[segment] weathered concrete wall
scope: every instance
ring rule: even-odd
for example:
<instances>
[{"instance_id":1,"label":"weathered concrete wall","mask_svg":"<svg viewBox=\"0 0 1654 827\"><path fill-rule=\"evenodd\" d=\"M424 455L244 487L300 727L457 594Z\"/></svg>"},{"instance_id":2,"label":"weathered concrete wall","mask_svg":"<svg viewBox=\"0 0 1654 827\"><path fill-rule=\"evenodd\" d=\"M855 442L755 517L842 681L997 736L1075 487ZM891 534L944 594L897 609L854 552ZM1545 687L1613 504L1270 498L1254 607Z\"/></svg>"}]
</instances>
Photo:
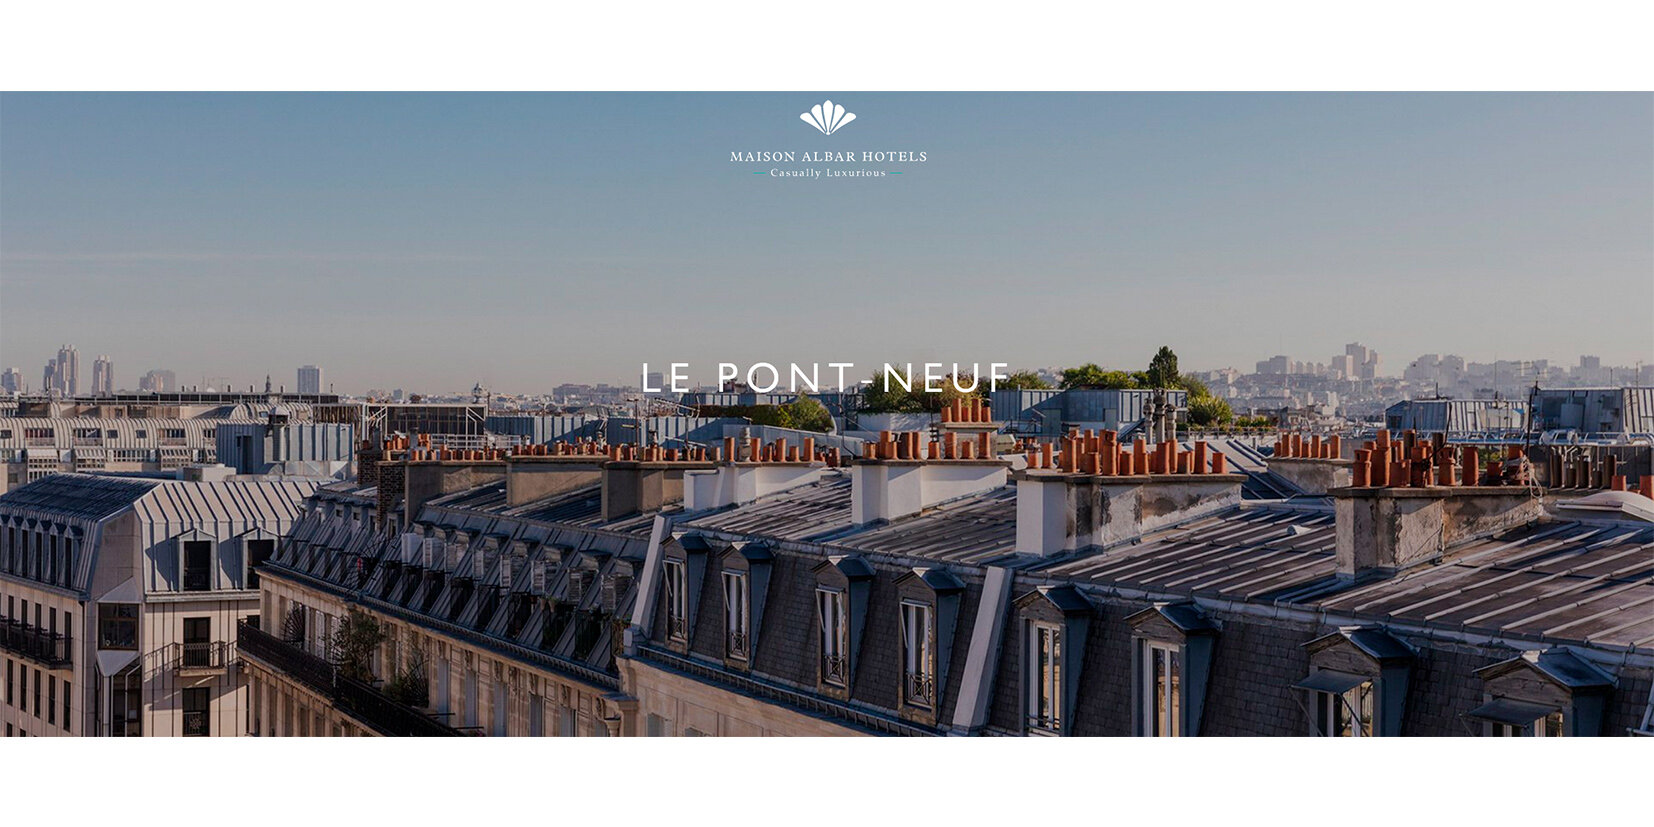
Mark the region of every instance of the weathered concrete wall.
<instances>
[{"instance_id":1,"label":"weathered concrete wall","mask_svg":"<svg viewBox=\"0 0 1654 827\"><path fill-rule=\"evenodd\" d=\"M1044 555L1112 544L1200 515L1238 505L1243 474L1161 475L1150 477L1097 476L1036 471L1018 476L1017 551Z\"/></svg>"},{"instance_id":2,"label":"weathered concrete wall","mask_svg":"<svg viewBox=\"0 0 1654 827\"><path fill-rule=\"evenodd\" d=\"M602 461L589 457L513 457L506 463L507 503L516 506L597 483L601 480Z\"/></svg>"},{"instance_id":3,"label":"weathered concrete wall","mask_svg":"<svg viewBox=\"0 0 1654 827\"><path fill-rule=\"evenodd\" d=\"M1393 571L1443 556L1452 546L1467 539L1538 520L1542 513L1539 499L1529 489L1504 487L1450 488L1334 488L1336 524L1336 557L1340 574L1352 576L1368 570Z\"/></svg>"},{"instance_id":4,"label":"weathered concrete wall","mask_svg":"<svg viewBox=\"0 0 1654 827\"><path fill-rule=\"evenodd\" d=\"M424 503L439 496L476 487L502 479L506 473L506 463L502 461L475 462L439 461L406 462L406 513L415 515ZM382 483L387 470L395 472L391 469L382 469L381 476Z\"/></svg>"}]
</instances>

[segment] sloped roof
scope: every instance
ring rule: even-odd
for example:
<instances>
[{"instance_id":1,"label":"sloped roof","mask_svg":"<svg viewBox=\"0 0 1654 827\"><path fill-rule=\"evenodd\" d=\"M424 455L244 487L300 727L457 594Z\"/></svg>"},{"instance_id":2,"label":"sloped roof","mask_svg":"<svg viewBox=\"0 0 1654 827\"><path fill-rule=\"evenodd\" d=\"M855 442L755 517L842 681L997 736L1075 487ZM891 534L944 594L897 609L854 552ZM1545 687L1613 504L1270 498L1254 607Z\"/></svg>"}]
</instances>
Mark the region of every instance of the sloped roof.
<instances>
[{"instance_id":1,"label":"sloped roof","mask_svg":"<svg viewBox=\"0 0 1654 827\"><path fill-rule=\"evenodd\" d=\"M60 516L66 519L79 519L97 522L114 515L131 506L163 482L158 480L74 474L52 474L11 490L0 496L0 510L34 510Z\"/></svg>"},{"instance_id":2,"label":"sloped roof","mask_svg":"<svg viewBox=\"0 0 1654 827\"><path fill-rule=\"evenodd\" d=\"M1654 645L1654 527L1639 523L1537 522L1455 547L1443 565L1418 568L1393 578L1353 589L1322 602L1327 610L1478 631L1602 645L1647 648Z\"/></svg>"},{"instance_id":3,"label":"sloped roof","mask_svg":"<svg viewBox=\"0 0 1654 827\"><path fill-rule=\"evenodd\" d=\"M1119 546L1034 568L1043 575L1101 583L1121 583L1159 590L1257 600L1301 588L1333 576L1336 570L1334 515L1326 510L1282 507L1239 507L1147 534L1139 543Z\"/></svg>"}]
</instances>

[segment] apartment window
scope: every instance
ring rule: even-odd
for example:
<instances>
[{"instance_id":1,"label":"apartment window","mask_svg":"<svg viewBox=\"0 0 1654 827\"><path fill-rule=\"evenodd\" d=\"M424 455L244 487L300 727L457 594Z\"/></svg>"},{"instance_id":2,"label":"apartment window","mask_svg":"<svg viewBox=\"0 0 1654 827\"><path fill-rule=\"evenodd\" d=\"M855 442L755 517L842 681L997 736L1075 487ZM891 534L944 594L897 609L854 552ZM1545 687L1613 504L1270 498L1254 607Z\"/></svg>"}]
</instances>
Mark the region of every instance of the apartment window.
<instances>
[{"instance_id":1,"label":"apartment window","mask_svg":"<svg viewBox=\"0 0 1654 827\"><path fill-rule=\"evenodd\" d=\"M544 737L544 700L537 694L531 694L529 700L528 717L529 737Z\"/></svg>"},{"instance_id":2,"label":"apartment window","mask_svg":"<svg viewBox=\"0 0 1654 827\"><path fill-rule=\"evenodd\" d=\"M141 700L142 679L140 671L134 665L111 679L111 735L115 737L136 737L142 735Z\"/></svg>"},{"instance_id":3,"label":"apartment window","mask_svg":"<svg viewBox=\"0 0 1654 827\"><path fill-rule=\"evenodd\" d=\"M903 659L903 701L910 705L933 708L935 700L935 663L933 647L933 608L929 605L911 601L903 601L901 608Z\"/></svg>"},{"instance_id":4,"label":"apartment window","mask_svg":"<svg viewBox=\"0 0 1654 827\"><path fill-rule=\"evenodd\" d=\"M183 619L182 665L186 667L205 667L210 665L211 647L211 617L192 617Z\"/></svg>"},{"instance_id":5,"label":"apartment window","mask_svg":"<svg viewBox=\"0 0 1654 827\"><path fill-rule=\"evenodd\" d=\"M183 713L183 735L189 737L206 737L210 735L210 690L206 688L187 688L182 691Z\"/></svg>"},{"instance_id":6,"label":"apartment window","mask_svg":"<svg viewBox=\"0 0 1654 827\"><path fill-rule=\"evenodd\" d=\"M475 670L467 670L464 677L464 727L473 728L478 727L479 713L478 684L478 676Z\"/></svg>"},{"instance_id":7,"label":"apartment window","mask_svg":"<svg viewBox=\"0 0 1654 827\"><path fill-rule=\"evenodd\" d=\"M136 604L123 604L99 603L98 608L99 634L99 649L137 650L138 607Z\"/></svg>"},{"instance_id":8,"label":"apartment window","mask_svg":"<svg viewBox=\"0 0 1654 827\"><path fill-rule=\"evenodd\" d=\"M7 658L6 665L5 700L8 705L15 706L14 691L14 662Z\"/></svg>"},{"instance_id":9,"label":"apartment window","mask_svg":"<svg viewBox=\"0 0 1654 827\"><path fill-rule=\"evenodd\" d=\"M1372 681L1365 681L1343 692L1317 692L1317 719L1320 735L1332 737L1373 737L1374 703L1374 686Z\"/></svg>"},{"instance_id":10,"label":"apartment window","mask_svg":"<svg viewBox=\"0 0 1654 827\"><path fill-rule=\"evenodd\" d=\"M259 589L259 575L256 568L274 555L275 539L255 539L246 541L246 566L245 589Z\"/></svg>"},{"instance_id":11,"label":"apartment window","mask_svg":"<svg viewBox=\"0 0 1654 827\"><path fill-rule=\"evenodd\" d=\"M821 657L820 668L822 682L837 687L848 687L848 626L844 591L819 588L816 593Z\"/></svg>"},{"instance_id":12,"label":"apartment window","mask_svg":"<svg viewBox=\"0 0 1654 827\"><path fill-rule=\"evenodd\" d=\"M46 707L46 718L48 724L56 724L57 697L57 680L56 676L48 676L48 691Z\"/></svg>"},{"instance_id":13,"label":"apartment window","mask_svg":"<svg viewBox=\"0 0 1654 827\"><path fill-rule=\"evenodd\" d=\"M62 719L61 723L65 733L72 732L71 716L71 701L72 697L71 682L66 679L62 685L63 690L62 703Z\"/></svg>"},{"instance_id":14,"label":"apartment window","mask_svg":"<svg viewBox=\"0 0 1654 827\"><path fill-rule=\"evenodd\" d=\"M493 718L493 736L502 737L508 735L508 725L509 709L507 688L503 682L495 682L494 687L492 706Z\"/></svg>"},{"instance_id":15,"label":"apartment window","mask_svg":"<svg viewBox=\"0 0 1654 827\"><path fill-rule=\"evenodd\" d=\"M1564 723L1564 713L1560 710L1549 713L1527 724L1496 722L1487 722L1486 735L1496 737L1561 737L1565 736Z\"/></svg>"},{"instance_id":16,"label":"apartment window","mask_svg":"<svg viewBox=\"0 0 1654 827\"><path fill-rule=\"evenodd\" d=\"M664 580L667 614L667 635L669 640L686 642L688 637L688 598L686 584L685 564L680 561L669 560L664 563Z\"/></svg>"},{"instance_id":17,"label":"apartment window","mask_svg":"<svg viewBox=\"0 0 1654 827\"><path fill-rule=\"evenodd\" d=\"M181 428L164 428L160 430L162 438L171 439L183 439L186 437L185 430Z\"/></svg>"},{"instance_id":18,"label":"apartment window","mask_svg":"<svg viewBox=\"0 0 1654 827\"><path fill-rule=\"evenodd\" d=\"M750 608L747 576L743 573L725 571L723 575L726 637L726 656L733 659L745 660L749 659L749 620Z\"/></svg>"},{"instance_id":19,"label":"apartment window","mask_svg":"<svg viewBox=\"0 0 1654 827\"><path fill-rule=\"evenodd\" d=\"M208 591L211 586L211 568L213 543L209 541L196 540L183 542L183 591Z\"/></svg>"},{"instance_id":20,"label":"apartment window","mask_svg":"<svg viewBox=\"0 0 1654 827\"><path fill-rule=\"evenodd\" d=\"M577 726L577 711L572 707L564 706L560 708L559 723L559 735L567 737L577 737L579 734Z\"/></svg>"},{"instance_id":21,"label":"apartment window","mask_svg":"<svg viewBox=\"0 0 1654 827\"><path fill-rule=\"evenodd\" d=\"M1151 640L1139 640L1137 650L1136 666L1138 687L1137 734L1141 736L1160 737L1181 735L1180 721L1182 708L1181 685L1182 676L1181 647Z\"/></svg>"},{"instance_id":22,"label":"apartment window","mask_svg":"<svg viewBox=\"0 0 1654 827\"><path fill-rule=\"evenodd\" d=\"M646 735L649 737L664 737L670 730L668 721L660 716L652 713L647 716L646 722Z\"/></svg>"},{"instance_id":23,"label":"apartment window","mask_svg":"<svg viewBox=\"0 0 1654 827\"><path fill-rule=\"evenodd\" d=\"M33 713L37 718L41 717L42 693L42 670L38 668L34 669L33 694Z\"/></svg>"},{"instance_id":24,"label":"apartment window","mask_svg":"<svg viewBox=\"0 0 1654 827\"><path fill-rule=\"evenodd\" d=\"M1061 632L1059 627L1050 624L1029 622L1027 626L1026 651L1028 655L1027 694L1026 703L1027 725L1032 730L1055 733L1061 731L1062 700L1061 649Z\"/></svg>"},{"instance_id":25,"label":"apartment window","mask_svg":"<svg viewBox=\"0 0 1654 827\"><path fill-rule=\"evenodd\" d=\"M18 708L23 712L28 712L29 682L29 668L27 664L19 664L19 701Z\"/></svg>"}]
</instances>

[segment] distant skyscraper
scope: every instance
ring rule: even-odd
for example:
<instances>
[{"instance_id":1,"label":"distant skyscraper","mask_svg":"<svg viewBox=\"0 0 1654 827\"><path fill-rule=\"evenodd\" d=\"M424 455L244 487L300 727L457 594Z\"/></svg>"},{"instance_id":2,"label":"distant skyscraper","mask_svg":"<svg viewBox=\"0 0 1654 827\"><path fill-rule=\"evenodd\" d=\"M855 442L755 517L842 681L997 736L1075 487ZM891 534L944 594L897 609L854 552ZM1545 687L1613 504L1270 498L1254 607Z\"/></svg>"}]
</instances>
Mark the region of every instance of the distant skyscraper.
<instances>
[{"instance_id":1,"label":"distant skyscraper","mask_svg":"<svg viewBox=\"0 0 1654 827\"><path fill-rule=\"evenodd\" d=\"M49 361L44 365L42 388L42 392L48 396L55 395L61 395L61 391L58 383L57 374L57 361Z\"/></svg>"},{"instance_id":2,"label":"distant skyscraper","mask_svg":"<svg viewBox=\"0 0 1654 827\"><path fill-rule=\"evenodd\" d=\"M14 367L5 370L0 376L0 391L16 394L25 392L26 388L21 371Z\"/></svg>"},{"instance_id":3,"label":"distant skyscraper","mask_svg":"<svg viewBox=\"0 0 1654 827\"><path fill-rule=\"evenodd\" d=\"M77 395L80 389L78 378L78 351L73 346L63 345L57 355L55 366L55 385L62 395L67 396Z\"/></svg>"},{"instance_id":4,"label":"distant skyscraper","mask_svg":"<svg viewBox=\"0 0 1654 827\"><path fill-rule=\"evenodd\" d=\"M148 372L139 380L139 391L156 393L169 392L174 392L178 390L175 372L168 370L156 369Z\"/></svg>"},{"instance_id":5,"label":"distant skyscraper","mask_svg":"<svg viewBox=\"0 0 1654 827\"><path fill-rule=\"evenodd\" d=\"M297 373L298 383L297 392L311 394L319 394L323 392L323 368L312 365L307 365L299 368Z\"/></svg>"},{"instance_id":6,"label":"distant skyscraper","mask_svg":"<svg viewBox=\"0 0 1654 827\"><path fill-rule=\"evenodd\" d=\"M1359 343L1351 343L1346 345L1346 354L1352 358L1355 363L1355 370L1358 376L1351 378L1358 378L1370 380L1376 378L1379 364L1379 356L1377 352Z\"/></svg>"},{"instance_id":7,"label":"distant skyscraper","mask_svg":"<svg viewBox=\"0 0 1654 827\"><path fill-rule=\"evenodd\" d=\"M94 361L91 392L95 395L113 395L115 389L113 377L113 363L107 355L101 355Z\"/></svg>"}]
</instances>

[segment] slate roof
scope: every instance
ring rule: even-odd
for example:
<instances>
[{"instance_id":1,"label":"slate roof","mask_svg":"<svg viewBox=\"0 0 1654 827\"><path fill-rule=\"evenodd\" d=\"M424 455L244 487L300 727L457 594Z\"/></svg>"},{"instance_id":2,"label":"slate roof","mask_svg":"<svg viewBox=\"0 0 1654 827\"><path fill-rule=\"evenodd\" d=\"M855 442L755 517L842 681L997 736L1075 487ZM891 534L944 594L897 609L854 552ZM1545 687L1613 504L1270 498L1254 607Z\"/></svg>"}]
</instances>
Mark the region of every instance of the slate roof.
<instances>
[{"instance_id":1,"label":"slate roof","mask_svg":"<svg viewBox=\"0 0 1654 827\"><path fill-rule=\"evenodd\" d=\"M849 474L829 473L823 480L767 496L754 502L693 519L685 523L688 528L743 534L755 534L781 540L804 540L819 539L851 528L851 484Z\"/></svg>"},{"instance_id":2,"label":"slate roof","mask_svg":"<svg viewBox=\"0 0 1654 827\"><path fill-rule=\"evenodd\" d=\"M1005 486L983 494L945 503L917 516L903 519L844 537L834 542L834 546L857 551L916 557L938 561L968 565L987 565L1013 553L1015 548L1016 495L1014 486Z\"/></svg>"},{"instance_id":3,"label":"slate roof","mask_svg":"<svg viewBox=\"0 0 1654 827\"><path fill-rule=\"evenodd\" d=\"M1327 610L1483 632L1603 646L1648 648L1654 645L1654 526L1615 522L1568 522L1539 522L1455 547L1444 564L1409 570L1391 579L1345 591L1320 604Z\"/></svg>"},{"instance_id":4,"label":"slate roof","mask_svg":"<svg viewBox=\"0 0 1654 827\"><path fill-rule=\"evenodd\" d=\"M606 521L602 517L601 485L594 484L516 506L507 505L506 483L502 480L434 499L426 503L427 507L454 512L463 512L542 523L586 527L618 532L648 534L652 526L654 514L642 514Z\"/></svg>"},{"instance_id":5,"label":"slate roof","mask_svg":"<svg viewBox=\"0 0 1654 827\"><path fill-rule=\"evenodd\" d=\"M1147 534L1137 543L1115 547L1033 568L1039 575L1102 584L1121 584L1162 591L1243 599L1275 600L1323 583L1335 574L1333 512L1317 508L1265 507L1242 506Z\"/></svg>"},{"instance_id":6,"label":"slate roof","mask_svg":"<svg viewBox=\"0 0 1654 827\"><path fill-rule=\"evenodd\" d=\"M82 474L52 474L11 490L0 496L0 511L49 513L67 519L78 519L96 522L118 513L132 505L162 483L158 480L108 477Z\"/></svg>"}]
</instances>

